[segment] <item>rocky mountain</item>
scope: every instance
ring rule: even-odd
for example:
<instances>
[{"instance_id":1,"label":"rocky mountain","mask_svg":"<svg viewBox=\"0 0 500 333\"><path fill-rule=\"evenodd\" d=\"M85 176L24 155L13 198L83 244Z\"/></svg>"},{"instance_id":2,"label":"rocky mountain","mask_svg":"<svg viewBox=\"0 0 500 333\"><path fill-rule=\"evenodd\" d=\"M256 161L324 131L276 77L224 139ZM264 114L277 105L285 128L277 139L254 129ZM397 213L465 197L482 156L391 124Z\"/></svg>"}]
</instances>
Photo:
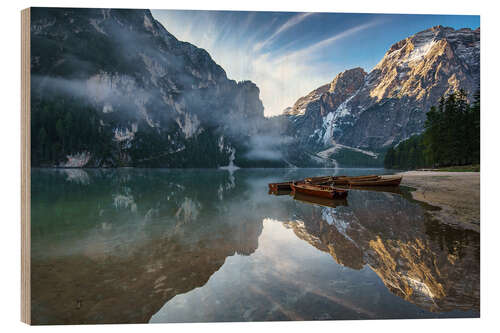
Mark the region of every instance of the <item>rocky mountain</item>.
<instances>
[{"instance_id":1,"label":"rocky mountain","mask_svg":"<svg viewBox=\"0 0 500 333\"><path fill-rule=\"evenodd\" d=\"M436 105L440 97L455 90L464 89L471 95L480 87L480 29L473 30L466 28L458 30L448 27L436 26L400 41L391 46L382 59L368 74L361 67L347 70L337 75L331 83L322 86L301 98L291 107L286 109L285 113L290 121L289 131L309 150L326 160L360 155L372 160L378 158L378 153L415 134L422 132L427 112L431 106Z\"/></svg>"},{"instance_id":2,"label":"rocky mountain","mask_svg":"<svg viewBox=\"0 0 500 333\"><path fill-rule=\"evenodd\" d=\"M251 158L251 138L260 134L267 126L257 85L249 81L237 82L229 79L222 67L215 63L206 51L186 42L179 41L154 19L149 10L97 9L33 8L31 12L32 138L32 166L103 167L121 166L214 167L228 165L235 159L240 166L265 165L281 165L279 161L262 161L261 156Z\"/></svg>"},{"instance_id":3,"label":"rocky mountain","mask_svg":"<svg viewBox=\"0 0 500 333\"><path fill-rule=\"evenodd\" d=\"M265 118L258 87L250 81L237 82L228 78L223 68L216 64L205 50L178 40L156 21L149 10L38 8L31 10L31 142L33 166L98 167L130 166L147 167L218 167L236 164L241 167L338 165L337 161L354 165L380 165L383 150L423 130L426 112L445 93L462 88L472 93L479 88L479 56L480 30L455 29L438 26L416 34L393 45L375 68L369 74L359 67L339 73L332 82L324 85L298 100L279 117Z\"/></svg>"}]
</instances>

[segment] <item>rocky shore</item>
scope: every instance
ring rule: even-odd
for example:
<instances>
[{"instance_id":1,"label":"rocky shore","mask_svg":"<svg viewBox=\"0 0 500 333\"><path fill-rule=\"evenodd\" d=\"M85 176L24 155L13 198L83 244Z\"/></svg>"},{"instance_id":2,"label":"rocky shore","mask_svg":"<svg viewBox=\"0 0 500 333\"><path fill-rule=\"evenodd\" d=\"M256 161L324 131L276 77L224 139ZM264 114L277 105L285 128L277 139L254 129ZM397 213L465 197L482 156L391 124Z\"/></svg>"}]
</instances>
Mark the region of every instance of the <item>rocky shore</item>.
<instances>
[{"instance_id":1,"label":"rocky shore","mask_svg":"<svg viewBox=\"0 0 500 333\"><path fill-rule=\"evenodd\" d=\"M479 232L480 228L480 172L449 172L427 171L410 171L400 173L403 177L402 185L417 189L411 192L414 199L442 209L438 210L431 210L430 213L433 217L445 223L456 225Z\"/></svg>"}]
</instances>

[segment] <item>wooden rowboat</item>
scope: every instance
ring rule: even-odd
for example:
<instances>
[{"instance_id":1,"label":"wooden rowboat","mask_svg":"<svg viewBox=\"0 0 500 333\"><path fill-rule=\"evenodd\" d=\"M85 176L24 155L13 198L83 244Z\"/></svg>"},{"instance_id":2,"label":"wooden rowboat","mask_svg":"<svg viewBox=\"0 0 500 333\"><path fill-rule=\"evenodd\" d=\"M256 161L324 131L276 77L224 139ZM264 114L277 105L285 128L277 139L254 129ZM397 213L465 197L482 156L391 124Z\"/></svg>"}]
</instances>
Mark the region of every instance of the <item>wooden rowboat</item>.
<instances>
[{"instance_id":1,"label":"wooden rowboat","mask_svg":"<svg viewBox=\"0 0 500 333\"><path fill-rule=\"evenodd\" d=\"M310 184L306 183L300 183L294 182L291 184L292 192L315 196L332 199L339 199L346 198L349 192L346 190L334 188L333 186L315 185Z\"/></svg>"},{"instance_id":2,"label":"wooden rowboat","mask_svg":"<svg viewBox=\"0 0 500 333\"><path fill-rule=\"evenodd\" d=\"M346 176L343 175L339 176L331 176L309 177L304 179L305 182L314 185L348 185L350 181L366 181L370 180L371 181L380 179L381 177L377 175L353 176Z\"/></svg>"},{"instance_id":3,"label":"wooden rowboat","mask_svg":"<svg viewBox=\"0 0 500 333\"><path fill-rule=\"evenodd\" d=\"M402 177L403 176L382 176L384 177L379 177L379 179L373 180L364 180L350 181L348 182L349 186L397 186L401 183Z\"/></svg>"},{"instance_id":4,"label":"wooden rowboat","mask_svg":"<svg viewBox=\"0 0 500 333\"><path fill-rule=\"evenodd\" d=\"M304 179L305 182L314 185L324 185L331 184L333 180L334 177L330 176L322 176L318 177L309 177Z\"/></svg>"},{"instance_id":5,"label":"wooden rowboat","mask_svg":"<svg viewBox=\"0 0 500 333\"><path fill-rule=\"evenodd\" d=\"M332 180L334 185L348 185L350 181L351 182L364 181L374 181L379 179L382 177L375 175L367 175L365 176L334 176Z\"/></svg>"},{"instance_id":6,"label":"wooden rowboat","mask_svg":"<svg viewBox=\"0 0 500 333\"><path fill-rule=\"evenodd\" d=\"M291 193L291 189L289 190L270 190L269 189L268 194L277 195L275 196L290 195Z\"/></svg>"}]
</instances>

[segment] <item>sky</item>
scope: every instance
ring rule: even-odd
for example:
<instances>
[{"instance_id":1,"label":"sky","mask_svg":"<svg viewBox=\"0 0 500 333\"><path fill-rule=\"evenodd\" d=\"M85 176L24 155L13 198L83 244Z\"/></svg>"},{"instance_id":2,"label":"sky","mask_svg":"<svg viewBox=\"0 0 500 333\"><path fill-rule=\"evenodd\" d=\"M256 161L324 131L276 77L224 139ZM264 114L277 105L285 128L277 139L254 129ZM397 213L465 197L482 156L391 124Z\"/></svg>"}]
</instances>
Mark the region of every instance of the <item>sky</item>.
<instances>
[{"instance_id":1,"label":"sky","mask_svg":"<svg viewBox=\"0 0 500 333\"><path fill-rule=\"evenodd\" d=\"M260 97L263 103L265 116L272 116L281 114L285 108L294 104L297 99L322 85L332 81L337 74L350 68L361 67L368 72L379 62L392 44L416 33L437 25L449 26L456 29L465 28L477 29L480 25L479 16L466 15L417 15L383 14L318 13L213 11L153 10L152 14L163 26L179 40L189 42L199 47L206 49L215 61L224 68L228 77L237 81L250 80L256 83L260 90Z\"/></svg>"}]
</instances>

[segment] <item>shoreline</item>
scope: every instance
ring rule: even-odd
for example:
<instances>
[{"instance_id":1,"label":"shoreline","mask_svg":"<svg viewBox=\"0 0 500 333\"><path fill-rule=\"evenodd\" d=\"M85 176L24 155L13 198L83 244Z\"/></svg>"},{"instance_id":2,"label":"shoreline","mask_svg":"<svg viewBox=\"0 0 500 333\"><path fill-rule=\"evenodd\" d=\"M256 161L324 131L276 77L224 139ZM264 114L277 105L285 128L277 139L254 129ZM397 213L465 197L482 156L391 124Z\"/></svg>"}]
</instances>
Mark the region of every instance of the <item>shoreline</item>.
<instances>
[{"instance_id":1,"label":"shoreline","mask_svg":"<svg viewBox=\"0 0 500 333\"><path fill-rule=\"evenodd\" d=\"M433 211L429 211L430 215L441 222L480 232L480 172L454 172L432 171L408 171L397 173L403 176L401 185L417 189L411 192L413 199L440 208L440 210Z\"/></svg>"}]
</instances>

